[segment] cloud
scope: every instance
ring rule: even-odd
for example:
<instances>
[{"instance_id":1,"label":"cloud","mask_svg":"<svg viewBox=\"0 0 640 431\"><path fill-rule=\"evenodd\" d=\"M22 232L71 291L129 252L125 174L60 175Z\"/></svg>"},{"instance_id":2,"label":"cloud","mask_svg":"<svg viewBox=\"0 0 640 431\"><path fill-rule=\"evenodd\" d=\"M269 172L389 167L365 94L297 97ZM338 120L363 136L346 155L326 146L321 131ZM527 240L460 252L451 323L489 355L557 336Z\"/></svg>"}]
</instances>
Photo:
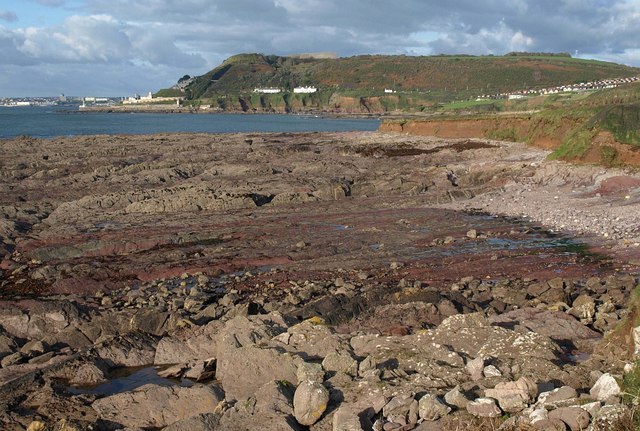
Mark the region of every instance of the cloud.
<instances>
[{"instance_id":1,"label":"cloud","mask_svg":"<svg viewBox=\"0 0 640 431\"><path fill-rule=\"evenodd\" d=\"M448 34L429 44L433 51L439 53L482 54L501 54L507 51L531 51L535 44L535 40L531 37L526 35L520 31L516 31L510 28L502 21L498 25L492 28L480 28L476 33L460 33Z\"/></svg>"},{"instance_id":2,"label":"cloud","mask_svg":"<svg viewBox=\"0 0 640 431\"><path fill-rule=\"evenodd\" d=\"M122 64L127 62L174 66L180 63L186 67L200 67L205 64L204 59L198 54L187 53L180 49L165 27L159 26L143 26L133 25L119 21L108 15L97 15L83 16L75 15L66 19L63 25L52 28L43 28L31 27L0 33L4 45L8 45L11 40L13 45L3 61L13 64L22 64L26 62L40 64L80 63L87 64Z\"/></svg>"},{"instance_id":3,"label":"cloud","mask_svg":"<svg viewBox=\"0 0 640 431\"><path fill-rule=\"evenodd\" d=\"M26 56L37 60L43 63L98 63L121 62L126 59L130 46L129 40L119 23L108 16L103 15L85 16L73 16L67 19L64 26L53 29L48 29L31 27L15 32L21 36L22 43L16 48Z\"/></svg>"},{"instance_id":4,"label":"cloud","mask_svg":"<svg viewBox=\"0 0 640 431\"><path fill-rule=\"evenodd\" d=\"M15 12L10 11L6 10L0 10L0 20L2 20L8 22L14 22L18 20L18 18Z\"/></svg>"},{"instance_id":5,"label":"cloud","mask_svg":"<svg viewBox=\"0 0 640 431\"><path fill-rule=\"evenodd\" d=\"M50 51L45 46L57 43L62 47L60 54L65 61L141 61L160 64L194 67L215 66L212 61L228 53L251 52L286 54L310 51L334 51L344 56L367 53L401 54L414 52L441 53L500 54L515 50L623 53L627 49L640 48L640 41L633 36L640 14L640 2L619 0L451 0L405 0L398 2L378 0L85 0L83 10L89 14L71 19L60 29L55 29L56 41L35 41L37 34L29 32L26 52L35 57L44 56ZM414 36L426 32L439 35L428 43L422 42ZM67 42L67 37L81 41L77 50ZM54 4L59 0L39 0ZM45 35L51 29L40 29Z\"/></svg>"},{"instance_id":6,"label":"cloud","mask_svg":"<svg viewBox=\"0 0 640 431\"><path fill-rule=\"evenodd\" d=\"M17 66L42 65L50 70L63 71L66 64L71 69L102 70L113 66L143 74L159 89L173 70L176 77L204 73L231 55L244 52L258 52L283 55L305 52L332 51L344 56L360 54L436 54L440 53L503 54L512 51L578 52L585 56L640 66L640 40L636 36L640 13L640 0L438 0L403 0L395 2L384 0L73 0L29 0L42 5L58 6L57 11L74 11L61 25L0 30L0 48L3 54L3 63ZM0 15L0 19L13 19L11 15Z\"/></svg>"}]
</instances>

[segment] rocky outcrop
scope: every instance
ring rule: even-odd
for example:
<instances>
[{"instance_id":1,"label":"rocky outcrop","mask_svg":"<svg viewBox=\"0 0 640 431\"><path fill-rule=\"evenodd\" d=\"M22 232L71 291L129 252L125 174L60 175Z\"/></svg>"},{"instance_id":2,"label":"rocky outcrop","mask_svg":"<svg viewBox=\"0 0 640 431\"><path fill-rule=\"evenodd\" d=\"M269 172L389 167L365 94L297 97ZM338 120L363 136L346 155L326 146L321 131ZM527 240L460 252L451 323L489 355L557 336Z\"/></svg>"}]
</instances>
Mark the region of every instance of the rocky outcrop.
<instances>
[{"instance_id":1,"label":"rocky outcrop","mask_svg":"<svg viewBox=\"0 0 640 431\"><path fill-rule=\"evenodd\" d=\"M199 385L187 388L177 387L164 387L153 385L145 385L132 392L118 394L96 400L92 406L102 418L123 426L133 428L164 427L199 414L205 414L213 412L220 401L224 400L224 393L217 387Z\"/></svg>"}]
</instances>

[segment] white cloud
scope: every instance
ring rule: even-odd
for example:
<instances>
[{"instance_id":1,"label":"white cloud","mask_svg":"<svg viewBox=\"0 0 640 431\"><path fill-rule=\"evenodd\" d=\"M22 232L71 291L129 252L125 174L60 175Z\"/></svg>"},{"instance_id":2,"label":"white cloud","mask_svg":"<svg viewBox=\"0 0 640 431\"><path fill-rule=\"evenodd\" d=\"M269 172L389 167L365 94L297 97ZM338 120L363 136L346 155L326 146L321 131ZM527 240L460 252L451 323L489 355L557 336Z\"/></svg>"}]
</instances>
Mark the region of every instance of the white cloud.
<instances>
[{"instance_id":1,"label":"white cloud","mask_svg":"<svg viewBox=\"0 0 640 431\"><path fill-rule=\"evenodd\" d=\"M497 26L490 28L482 28L476 33L464 33L448 34L439 39L432 42L431 45L434 52L441 53L486 54L500 54L512 51L528 51L536 44L533 38L524 34L520 31L515 31L507 26L502 20Z\"/></svg>"},{"instance_id":2,"label":"white cloud","mask_svg":"<svg viewBox=\"0 0 640 431\"><path fill-rule=\"evenodd\" d=\"M4 62L22 65L27 58L32 62L41 64L52 63L120 64L128 62L145 62L156 65L173 65L182 64L188 67L202 67L205 63L201 55L185 52L177 47L175 40L164 26L137 26L119 21L108 15L97 15L83 16L75 15L66 19L63 25L53 28L44 28L30 27L13 31L5 30L3 35L5 41L13 41L12 55L5 56Z\"/></svg>"},{"instance_id":3,"label":"white cloud","mask_svg":"<svg viewBox=\"0 0 640 431\"><path fill-rule=\"evenodd\" d=\"M22 44L17 47L25 55L43 62L63 63L67 62L72 63L82 62L95 63L121 62L125 60L130 49L130 43L121 25L110 17L105 15L87 16L72 16L65 21L65 25L54 29L37 28L33 27L17 31L22 37Z\"/></svg>"}]
</instances>

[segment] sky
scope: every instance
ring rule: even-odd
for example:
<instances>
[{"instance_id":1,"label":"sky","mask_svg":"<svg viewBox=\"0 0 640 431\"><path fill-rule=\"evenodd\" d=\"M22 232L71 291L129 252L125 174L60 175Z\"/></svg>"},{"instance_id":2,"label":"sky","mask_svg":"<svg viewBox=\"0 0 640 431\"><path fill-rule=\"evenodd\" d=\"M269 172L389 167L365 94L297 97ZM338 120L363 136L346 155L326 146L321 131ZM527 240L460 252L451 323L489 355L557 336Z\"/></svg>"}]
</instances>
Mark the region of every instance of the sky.
<instances>
[{"instance_id":1,"label":"sky","mask_svg":"<svg viewBox=\"0 0 640 431\"><path fill-rule=\"evenodd\" d=\"M0 97L73 95L78 96L126 96L170 87L183 75L202 75L233 54L253 52L282 55L315 52L334 52L342 57L364 54L393 54L416 55L449 54L500 55L513 51L546 52L568 52L575 56L610 61L640 67L640 38L637 31L640 20L640 0L265 0L0 0Z\"/></svg>"}]
</instances>

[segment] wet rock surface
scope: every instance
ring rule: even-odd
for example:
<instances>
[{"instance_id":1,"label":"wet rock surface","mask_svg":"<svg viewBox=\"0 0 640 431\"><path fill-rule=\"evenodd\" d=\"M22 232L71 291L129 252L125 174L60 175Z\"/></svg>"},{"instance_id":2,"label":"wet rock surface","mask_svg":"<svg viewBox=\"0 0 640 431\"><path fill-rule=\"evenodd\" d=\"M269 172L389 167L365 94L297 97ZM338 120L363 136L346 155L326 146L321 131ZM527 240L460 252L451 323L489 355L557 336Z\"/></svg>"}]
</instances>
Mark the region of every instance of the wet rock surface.
<instances>
[{"instance_id":1,"label":"wet rock surface","mask_svg":"<svg viewBox=\"0 0 640 431\"><path fill-rule=\"evenodd\" d=\"M639 283L637 265L637 184L615 175L543 161L545 153L516 143L451 141L395 135L355 133L351 134L174 135L61 138L45 141L25 137L2 142L0 229L3 254L0 265L0 427L13 430L69 424L77 429L313 429L455 429L460 424L497 424L507 412L511 417L501 429L576 429L606 426L625 414L617 384L627 358L607 356L600 344L603 336L626 317L625 302ZM535 221L454 210L499 200L495 213L519 203L510 193L543 197L571 189L571 199L554 199L556 219ZM602 205L612 210L606 226L617 235L576 237L556 231L567 212L576 217L583 201L585 220ZM137 386L97 391L124 367L140 367L158 377ZM245 139L252 139L252 152L247 152Z\"/></svg>"}]
</instances>

